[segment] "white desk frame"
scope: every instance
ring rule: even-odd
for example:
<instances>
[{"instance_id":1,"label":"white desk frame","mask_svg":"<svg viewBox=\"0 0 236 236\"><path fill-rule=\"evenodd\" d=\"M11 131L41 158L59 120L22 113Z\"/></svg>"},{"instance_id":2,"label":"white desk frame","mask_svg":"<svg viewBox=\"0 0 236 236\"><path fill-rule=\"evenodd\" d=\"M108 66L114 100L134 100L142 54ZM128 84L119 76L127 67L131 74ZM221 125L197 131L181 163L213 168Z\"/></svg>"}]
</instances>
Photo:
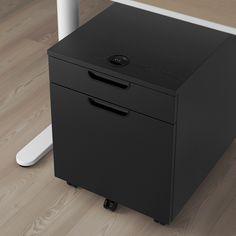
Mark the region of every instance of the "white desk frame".
<instances>
[{"instance_id":1,"label":"white desk frame","mask_svg":"<svg viewBox=\"0 0 236 236\"><path fill-rule=\"evenodd\" d=\"M34 165L36 163L50 151L52 150L53 143L52 138L52 126L50 125L44 130L29 143L18 152L16 156L16 162L20 165L25 167ZM57 0L57 7L58 29L58 39L60 40L62 39L79 27L79 4L80 0Z\"/></svg>"}]
</instances>

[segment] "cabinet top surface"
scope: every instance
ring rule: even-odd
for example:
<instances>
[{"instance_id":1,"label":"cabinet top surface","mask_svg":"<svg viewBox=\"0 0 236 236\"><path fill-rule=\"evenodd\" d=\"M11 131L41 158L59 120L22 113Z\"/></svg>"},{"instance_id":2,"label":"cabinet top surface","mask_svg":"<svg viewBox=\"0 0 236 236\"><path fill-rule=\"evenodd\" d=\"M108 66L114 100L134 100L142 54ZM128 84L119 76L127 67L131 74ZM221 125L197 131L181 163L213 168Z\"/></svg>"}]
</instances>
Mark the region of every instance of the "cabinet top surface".
<instances>
[{"instance_id":1,"label":"cabinet top surface","mask_svg":"<svg viewBox=\"0 0 236 236\"><path fill-rule=\"evenodd\" d=\"M231 33L236 35L236 0L173 0L114 0L112 1L132 6L157 13L166 15L175 18L205 26L225 32Z\"/></svg>"},{"instance_id":2,"label":"cabinet top surface","mask_svg":"<svg viewBox=\"0 0 236 236\"><path fill-rule=\"evenodd\" d=\"M230 35L225 33L188 23L168 17L119 4L114 4L92 20L58 43L49 50L49 55L82 66L133 82L162 90L166 93L176 91L204 62ZM111 55L123 55L128 57L131 62L127 65L122 67L111 64L108 59Z\"/></svg>"}]
</instances>

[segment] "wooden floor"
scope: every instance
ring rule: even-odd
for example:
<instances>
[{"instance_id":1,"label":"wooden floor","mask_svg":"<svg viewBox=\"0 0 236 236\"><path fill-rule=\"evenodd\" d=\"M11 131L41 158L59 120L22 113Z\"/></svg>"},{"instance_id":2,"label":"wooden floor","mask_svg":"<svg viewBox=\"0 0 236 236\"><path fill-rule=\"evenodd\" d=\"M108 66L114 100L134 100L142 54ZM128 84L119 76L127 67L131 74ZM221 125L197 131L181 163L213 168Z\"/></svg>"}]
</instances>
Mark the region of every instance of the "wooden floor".
<instances>
[{"instance_id":1,"label":"wooden floor","mask_svg":"<svg viewBox=\"0 0 236 236\"><path fill-rule=\"evenodd\" d=\"M112 0L115 2L137 7L143 9L156 13L163 15L170 16L174 18L182 20L214 29L236 35L236 0Z\"/></svg>"},{"instance_id":2,"label":"wooden floor","mask_svg":"<svg viewBox=\"0 0 236 236\"><path fill-rule=\"evenodd\" d=\"M50 113L47 58L46 51L57 40L56 23L56 0L0 0L0 164L0 236L33 235L51 235L59 236L63 235L88 236L203 236L207 235L218 236L236 236L236 141L231 145L222 158L199 188L173 223L169 226L162 226L152 221L152 219L122 206L114 213L104 210L102 206L104 199L83 189L75 189L66 185L64 181L54 178L52 152L36 166L29 168L21 168L15 163L15 153L50 123ZM81 18L83 23L110 3L109 0L82 0Z\"/></svg>"},{"instance_id":3,"label":"wooden floor","mask_svg":"<svg viewBox=\"0 0 236 236\"><path fill-rule=\"evenodd\" d=\"M173 11L180 13L209 21L231 27L236 28L236 0L226 0L228 1L222 0L177 0L179 1L173 0L134 0L140 3L147 4L153 6ZM129 1L131 0L126 0Z\"/></svg>"}]
</instances>

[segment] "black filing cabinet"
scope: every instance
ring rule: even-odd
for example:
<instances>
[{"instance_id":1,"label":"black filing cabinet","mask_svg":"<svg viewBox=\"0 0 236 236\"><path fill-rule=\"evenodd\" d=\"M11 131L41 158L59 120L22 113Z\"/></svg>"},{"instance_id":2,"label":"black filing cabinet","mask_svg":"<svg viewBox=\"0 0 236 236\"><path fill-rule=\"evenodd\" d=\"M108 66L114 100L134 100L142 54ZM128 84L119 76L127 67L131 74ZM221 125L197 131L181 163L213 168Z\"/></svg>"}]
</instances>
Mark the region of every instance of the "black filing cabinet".
<instances>
[{"instance_id":1,"label":"black filing cabinet","mask_svg":"<svg viewBox=\"0 0 236 236\"><path fill-rule=\"evenodd\" d=\"M49 60L52 114L55 175L73 185L83 187L108 199L111 204L119 203L143 213L164 224L171 222L233 140L236 134L236 39L231 35L177 20L114 3L112 6L57 44L49 50Z\"/></svg>"}]
</instances>

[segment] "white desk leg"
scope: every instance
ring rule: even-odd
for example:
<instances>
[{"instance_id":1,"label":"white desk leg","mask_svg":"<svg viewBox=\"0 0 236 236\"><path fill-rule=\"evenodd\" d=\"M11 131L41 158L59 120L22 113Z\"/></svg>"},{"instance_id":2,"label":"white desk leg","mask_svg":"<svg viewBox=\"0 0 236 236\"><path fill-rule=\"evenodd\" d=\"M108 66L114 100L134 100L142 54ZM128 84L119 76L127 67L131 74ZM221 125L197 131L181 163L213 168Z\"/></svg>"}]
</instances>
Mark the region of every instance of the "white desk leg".
<instances>
[{"instance_id":1,"label":"white desk leg","mask_svg":"<svg viewBox=\"0 0 236 236\"><path fill-rule=\"evenodd\" d=\"M79 1L81 0L57 0L57 9L58 15L57 13L58 19L58 37L60 41L62 39L79 27Z\"/></svg>"},{"instance_id":2,"label":"white desk leg","mask_svg":"<svg viewBox=\"0 0 236 236\"><path fill-rule=\"evenodd\" d=\"M26 167L34 165L36 163L43 157L51 150L52 150L52 128L50 124L45 130L44 130L29 143L22 149L17 153L16 158L16 162L20 165Z\"/></svg>"},{"instance_id":3,"label":"white desk leg","mask_svg":"<svg viewBox=\"0 0 236 236\"><path fill-rule=\"evenodd\" d=\"M35 164L51 150L52 150L52 126L50 125L29 143L18 152L16 156L16 161L19 165L24 166L31 166ZM79 27L79 4L80 0L57 0L58 30L58 37L60 41L62 39Z\"/></svg>"}]
</instances>

